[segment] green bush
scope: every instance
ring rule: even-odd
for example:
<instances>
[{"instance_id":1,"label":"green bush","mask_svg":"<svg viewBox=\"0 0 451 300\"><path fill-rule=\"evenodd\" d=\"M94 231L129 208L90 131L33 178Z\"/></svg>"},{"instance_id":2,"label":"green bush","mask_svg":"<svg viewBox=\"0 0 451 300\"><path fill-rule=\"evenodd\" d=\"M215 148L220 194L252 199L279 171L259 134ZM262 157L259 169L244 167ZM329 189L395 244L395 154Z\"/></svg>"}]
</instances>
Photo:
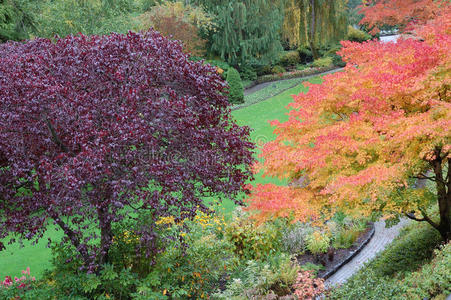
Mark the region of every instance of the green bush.
<instances>
[{"instance_id":1,"label":"green bush","mask_svg":"<svg viewBox=\"0 0 451 300\"><path fill-rule=\"evenodd\" d=\"M227 73L227 77L226 81L228 82L229 86L229 102L234 104L243 103L244 101L244 90L240 76L238 72L235 68L231 67L228 71Z\"/></svg>"},{"instance_id":2,"label":"green bush","mask_svg":"<svg viewBox=\"0 0 451 300\"><path fill-rule=\"evenodd\" d=\"M451 248L450 243L439 250L434 250L441 241L440 235L428 224L413 222L404 228L398 237L380 254L374 260L367 264L355 275L348 280L342 287L332 290L328 298L333 299L393 299L397 300L406 299L428 299L443 294L449 294L451 290Z\"/></svg>"},{"instance_id":3,"label":"green bush","mask_svg":"<svg viewBox=\"0 0 451 300\"><path fill-rule=\"evenodd\" d=\"M351 26L348 27L348 32L345 38L347 40L355 42L363 42L368 40L371 39L371 36L365 32L361 30L355 28Z\"/></svg>"},{"instance_id":4,"label":"green bush","mask_svg":"<svg viewBox=\"0 0 451 300\"><path fill-rule=\"evenodd\" d=\"M342 286L331 291L327 298L330 299L391 299L395 300L412 299L440 299L440 296L451 294L451 253L451 244L449 243L440 249L434 251L435 255L434 259L426 264L422 265L420 269L414 272L406 272L391 276L382 276L373 269L371 263L367 265ZM394 243L396 245L397 239Z\"/></svg>"},{"instance_id":5,"label":"green bush","mask_svg":"<svg viewBox=\"0 0 451 300\"><path fill-rule=\"evenodd\" d=\"M341 56L337 54L334 54L329 56L333 58L332 59L333 65L340 67L344 67L346 66L346 62L343 61Z\"/></svg>"},{"instance_id":6,"label":"green bush","mask_svg":"<svg viewBox=\"0 0 451 300\"><path fill-rule=\"evenodd\" d=\"M281 66L279 65L275 65L277 66L272 67L271 72L273 74L281 74L286 72L285 68L284 68Z\"/></svg>"},{"instance_id":7,"label":"green bush","mask_svg":"<svg viewBox=\"0 0 451 300\"><path fill-rule=\"evenodd\" d=\"M242 66L240 69L240 75L243 81L244 80L248 80L253 81L257 79L257 72L250 66Z\"/></svg>"},{"instance_id":8,"label":"green bush","mask_svg":"<svg viewBox=\"0 0 451 300\"><path fill-rule=\"evenodd\" d=\"M451 242L434 251L435 258L431 262L423 266L419 271L407 274L407 275L402 282L405 289L406 298L414 299L417 297L422 299L429 298L429 299L435 296L446 295L451 295Z\"/></svg>"},{"instance_id":9,"label":"green bush","mask_svg":"<svg viewBox=\"0 0 451 300\"><path fill-rule=\"evenodd\" d=\"M327 67L332 65L333 64L333 60L332 57L323 57L314 61L312 65L315 67Z\"/></svg>"},{"instance_id":10,"label":"green bush","mask_svg":"<svg viewBox=\"0 0 451 300\"><path fill-rule=\"evenodd\" d=\"M312 62L313 60L313 55L310 49L311 48L309 48L305 46L302 46L298 48L298 51L300 62L304 64L307 63Z\"/></svg>"},{"instance_id":11,"label":"green bush","mask_svg":"<svg viewBox=\"0 0 451 300\"><path fill-rule=\"evenodd\" d=\"M207 60L206 62L211 65L223 70L224 71L220 74L223 79L226 79L226 75L231 67L229 64L223 61L217 60Z\"/></svg>"},{"instance_id":12,"label":"green bush","mask_svg":"<svg viewBox=\"0 0 451 300\"><path fill-rule=\"evenodd\" d=\"M297 51L285 51L281 54L279 62L283 67L294 66L301 62L300 61L299 52Z\"/></svg>"},{"instance_id":13,"label":"green bush","mask_svg":"<svg viewBox=\"0 0 451 300\"><path fill-rule=\"evenodd\" d=\"M284 230L283 234L282 239L283 250L292 254L300 254L304 253L307 249L307 238L313 233L314 229L311 225L299 222L297 222L291 226L285 230Z\"/></svg>"},{"instance_id":14,"label":"green bush","mask_svg":"<svg viewBox=\"0 0 451 300\"><path fill-rule=\"evenodd\" d=\"M419 224L415 223L404 230L396 241L396 243L392 243L387 250L382 253L371 265L375 272L381 276L390 276L398 272L409 271L414 271L426 261L431 258L435 247L440 243L441 238L438 232L428 224Z\"/></svg>"},{"instance_id":15,"label":"green bush","mask_svg":"<svg viewBox=\"0 0 451 300\"><path fill-rule=\"evenodd\" d=\"M300 268L289 255L279 253L269 257L266 262L260 262L252 260L247 261L243 270L232 276L227 285L227 289L212 295L212 299L267 299L264 297L270 295L271 299L275 299L279 296L283 296L291 294L292 287L296 282L297 276Z\"/></svg>"},{"instance_id":16,"label":"green bush","mask_svg":"<svg viewBox=\"0 0 451 300\"><path fill-rule=\"evenodd\" d=\"M254 220L249 218L249 215L238 211L230 222L226 224L224 229L226 237L235 245L235 253L243 259L254 260L261 260L274 253L280 252L282 248L281 242L282 230L286 225L286 221L279 219L275 221L257 225Z\"/></svg>"},{"instance_id":17,"label":"green bush","mask_svg":"<svg viewBox=\"0 0 451 300\"><path fill-rule=\"evenodd\" d=\"M306 238L306 247L312 254L317 255L321 254L322 253L326 253L328 249L330 246L330 239L327 234L324 233L319 231L315 231Z\"/></svg>"}]
</instances>

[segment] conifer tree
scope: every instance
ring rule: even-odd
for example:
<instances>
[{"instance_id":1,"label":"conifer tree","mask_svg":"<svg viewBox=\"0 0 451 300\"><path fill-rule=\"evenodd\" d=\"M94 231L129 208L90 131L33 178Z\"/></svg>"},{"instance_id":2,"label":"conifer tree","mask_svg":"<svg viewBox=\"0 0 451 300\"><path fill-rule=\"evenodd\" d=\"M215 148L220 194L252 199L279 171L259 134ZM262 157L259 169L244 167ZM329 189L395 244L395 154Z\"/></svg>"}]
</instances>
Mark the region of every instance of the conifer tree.
<instances>
[{"instance_id":1,"label":"conifer tree","mask_svg":"<svg viewBox=\"0 0 451 300\"><path fill-rule=\"evenodd\" d=\"M232 66L227 73L227 77L226 79L229 85L229 102L232 103L243 103L244 101L244 91L242 83L239 72L234 68Z\"/></svg>"},{"instance_id":2,"label":"conifer tree","mask_svg":"<svg viewBox=\"0 0 451 300\"><path fill-rule=\"evenodd\" d=\"M29 28L33 27L33 21L31 15L26 12L25 3L19 0L0 0L0 42L4 42L8 40L22 40L28 37L27 31L28 33Z\"/></svg>"},{"instance_id":3,"label":"conifer tree","mask_svg":"<svg viewBox=\"0 0 451 300\"><path fill-rule=\"evenodd\" d=\"M235 66L248 63L252 60L257 63L267 64L276 60L279 53L282 49L280 42L280 29L282 25L283 15L283 6L281 1L259 0L197 0L196 3L204 6L209 13L217 16L217 29L209 36L210 44L210 51L214 54L219 55L222 59Z\"/></svg>"}]
</instances>

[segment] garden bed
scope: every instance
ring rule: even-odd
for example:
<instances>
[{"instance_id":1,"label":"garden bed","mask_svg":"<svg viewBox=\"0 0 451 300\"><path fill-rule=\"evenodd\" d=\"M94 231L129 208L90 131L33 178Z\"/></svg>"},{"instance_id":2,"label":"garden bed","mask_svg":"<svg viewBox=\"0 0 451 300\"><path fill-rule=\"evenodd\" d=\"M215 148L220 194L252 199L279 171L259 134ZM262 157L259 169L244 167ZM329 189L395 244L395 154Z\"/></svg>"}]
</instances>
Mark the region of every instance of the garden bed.
<instances>
[{"instance_id":1,"label":"garden bed","mask_svg":"<svg viewBox=\"0 0 451 300\"><path fill-rule=\"evenodd\" d=\"M329 253L324 254L319 257L319 261L311 254L305 254L297 256L297 260L300 265L311 264L323 264L324 269L319 270L317 276L321 278L326 279L333 275L339 269L348 262L364 248L374 235L374 225L375 224L371 223L365 231L361 233L357 239L351 247L346 249L333 249L333 256L331 251L330 256L334 258L331 261L329 258Z\"/></svg>"}]
</instances>

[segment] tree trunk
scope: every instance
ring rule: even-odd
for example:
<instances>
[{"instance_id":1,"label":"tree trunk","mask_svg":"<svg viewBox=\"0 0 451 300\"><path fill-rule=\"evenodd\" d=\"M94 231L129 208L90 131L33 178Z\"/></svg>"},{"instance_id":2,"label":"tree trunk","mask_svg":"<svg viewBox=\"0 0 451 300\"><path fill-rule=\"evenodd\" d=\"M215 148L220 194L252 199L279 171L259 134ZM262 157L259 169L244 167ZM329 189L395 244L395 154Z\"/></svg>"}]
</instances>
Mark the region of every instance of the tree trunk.
<instances>
[{"instance_id":1,"label":"tree trunk","mask_svg":"<svg viewBox=\"0 0 451 300\"><path fill-rule=\"evenodd\" d=\"M109 251L112 241L113 236L112 231L111 220L109 220L109 217L104 207L103 209L102 207L98 209L99 224L101 229L100 243L99 264L100 265L102 265L109 262L109 256L108 258Z\"/></svg>"},{"instance_id":2,"label":"tree trunk","mask_svg":"<svg viewBox=\"0 0 451 300\"><path fill-rule=\"evenodd\" d=\"M440 233L445 242L451 239L451 221L450 217L451 199L451 171L449 167L451 167L451 161L448 160L448 175L447 174L446 178L443 177L442 160L440 157L440 153L438 153L437 158L433 165L434 166L434 170L437 192L439 211L440 218L440 222L437 229Z\"/></svg>"},{"instance_id":3,"label":"tree trunk","mask_svg":"<svg viewBox=\"0 0 451 300\"><path fill-rule=\"evenodd\" d=\"M317 49L315 43L316 23L315 1L316 0L310 0L311 12L310 32L309 39L309 43L312 53L313 59L315 60L319 58L319 54Z\"/></svg>"}]
</instances>

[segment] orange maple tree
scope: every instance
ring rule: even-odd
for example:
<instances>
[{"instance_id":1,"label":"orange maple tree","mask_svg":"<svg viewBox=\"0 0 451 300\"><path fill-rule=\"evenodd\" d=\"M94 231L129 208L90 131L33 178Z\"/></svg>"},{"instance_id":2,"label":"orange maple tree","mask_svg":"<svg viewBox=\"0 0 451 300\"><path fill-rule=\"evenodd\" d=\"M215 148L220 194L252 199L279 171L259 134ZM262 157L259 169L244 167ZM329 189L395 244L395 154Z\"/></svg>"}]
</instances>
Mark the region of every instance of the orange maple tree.
<instances>
[{"instance_id":1,"label":"orange maple tree","mask_svg":"<svg viewBox=\"0 0 451 300\"><path fill-rule=\"evenodd\" d=\"M371 30L370 33L374 34L378 33L382 25L398 26L403 30L410 27L408 25L415 25L423 24L439 15L444 5L443 0L364 0L359 13L365 15L359 24L365 25Z\"/></svg>"},{"instance_id":2,"label":"orange maple tree","mask_svg":"<svg viewBox=\"0 0 451 300\"><path fill-rule=\"evenodd\" d=\"M418 221L426 221L439 231L445 240L451 237L450 209L451 205L451 58L451 21L448 17L451 9L448 5L432 20L417 28L415 32L425 40L401 39L396 43L382 43L376 40L364 43L343 42L343 48L340 54L348 64L344 71L325 76L322 85L309 84L309 93L293 96L294 102L289 105L289 121L282 123L276 120L271 122L275 127L276 139L263 147L261 155L265 162L257 164L257 170L263 169L265 175L289 179L293 182L289 186L261 185L254 186L249 200L250 209L256 210L261 219L291 215L297 220L305 221L329 216L336 211L343 211L350 214L368 215L376 211L388 217L407 216ZM440 219L436 220L426 213L432 203L438 203ZM424 186L415 186L418 178L432 180L435 186L434 191Z\"/></svg>"}]
</instances>

